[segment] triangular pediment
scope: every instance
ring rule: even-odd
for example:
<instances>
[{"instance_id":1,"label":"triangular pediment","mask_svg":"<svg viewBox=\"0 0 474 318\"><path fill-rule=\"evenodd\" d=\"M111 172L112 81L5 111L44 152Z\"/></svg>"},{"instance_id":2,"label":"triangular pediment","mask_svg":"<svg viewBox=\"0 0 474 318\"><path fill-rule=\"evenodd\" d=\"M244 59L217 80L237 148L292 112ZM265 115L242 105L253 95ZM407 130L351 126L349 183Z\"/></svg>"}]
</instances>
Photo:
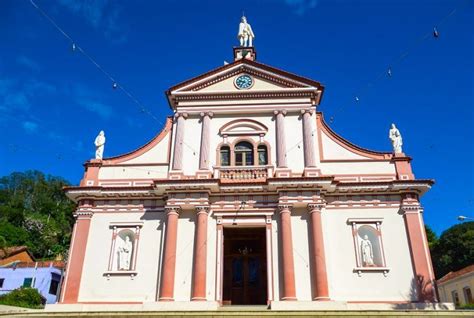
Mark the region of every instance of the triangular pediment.
<instances>
[{"instance_id":1,"label":"triangular pediment","mask_svg":"<svg viewBox=\"0 0 474 318\"><path fill-rule=\"evenodd\" d=\"M243 59L218 68L212 71L179 84L171 88L168 92L172 94L180 92L196 92L200 91L204 92L221 91L240 91L235 82L236 78L244 74L249 75L253 81L252 86L245 90L279 90L287 88L313 88L317 89L322 87L320 83L256 62Z\"/></svg>"},{"instance_id":2,"label":"triangular pediment","mask_svg":"<svg viewBox=\"0 0 474 318\"><path fill-rule=\"evenodd\" d=\"M300 94L308 95L318 103L324 88L320 83L255 61L245 59L241 59L232 63L225 65L206 73L181 83L171 88L166 92L171 105L174 109L176 100L202 100L220 98L224 98L223 95L230 96L233 100L239 96L251 96L257 98L269 93L284 97L288 94ZM245 77L250 84L245 87L239 86L239 80Z\"/></svg>"}]
</instances>

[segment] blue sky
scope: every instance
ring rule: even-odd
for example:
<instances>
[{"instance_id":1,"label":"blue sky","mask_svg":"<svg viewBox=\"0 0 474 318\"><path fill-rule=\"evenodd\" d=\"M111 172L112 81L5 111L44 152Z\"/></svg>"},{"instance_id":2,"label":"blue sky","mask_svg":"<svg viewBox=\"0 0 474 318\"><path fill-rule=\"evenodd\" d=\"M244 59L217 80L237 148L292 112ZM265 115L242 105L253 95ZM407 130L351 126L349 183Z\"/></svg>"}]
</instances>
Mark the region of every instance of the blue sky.
<instances>
[{"instance_id":1,"label":"blue sky","mask_svg":"<svg viewBox=\"0 0 474 318\"><path fill-rule=\"evenodd\" d=\"M365 148L386 151L391 149L388 134L389 124L395 121L404 138L404 151L413 158L412 166L417 177L435 179L437 184L422 198L426 222L438 233L457 222L456 216L462 214L474 217L473 163L474 85L473 40L474 2L467 0L375 1L284 0L236 1L110 1L35 0L75 41L162 121L171 113L163 93L170 86L219 66L232 59L232 46L237 44L236 35L240 14L244 11L256 34L255 44L259 61L321 82L327 88L320 108L328 121L333 117L332 128L347 139ZM0 164L0 175L31 169L62 176L74 184L78 184L83 172L82 163L94 154L93 141L99 130L105 129L107 138L105 156L117 155L139 147L161 130L161 124L142 112L122 91L112 89L112 83L78 52L71 51L71 44L26 0L2 0L0 4ZM435 25L439 30L440 38L430 37L421 43L419 39L432 31ZM437 24L455 8L459 9L443 23ZM381 75L389 66L393 76ZM408 49L408 54L400 61L396 60Z\"/></svg>"}]
</instances>

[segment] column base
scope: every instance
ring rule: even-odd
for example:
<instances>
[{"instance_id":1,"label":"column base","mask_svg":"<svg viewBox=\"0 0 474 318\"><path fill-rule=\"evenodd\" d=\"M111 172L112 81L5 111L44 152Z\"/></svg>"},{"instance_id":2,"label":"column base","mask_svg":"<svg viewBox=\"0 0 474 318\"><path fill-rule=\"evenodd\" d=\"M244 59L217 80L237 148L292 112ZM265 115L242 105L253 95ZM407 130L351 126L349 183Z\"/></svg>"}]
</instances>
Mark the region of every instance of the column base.
<instances>
[{"instance_id":1,"label":"column base","mask_svg":"<svg viewBox=\"0 0 474 318\"><path fill-rule=\"evenodd\" d=\"M211 171L209 170L198 170L195 175L196 179L211 179L213 176Z\"/></svg>"},{"instance_id":2,"label":"column base","mask_svg":"<svg viewBox=\"0 0 474 318\"><path fill-rule=\"evenodd\" d=\"M283 296L282 301L297 301L297 298L295 297L284 297Z\"/></svg>"},{"instance_id":3,"label":"column base","mask_svg":"<svg viewBox=\"0 0 474 318\"><path fill-rule=\"evenodd\" d=\"M175 171L170 171L168 174L168 178L174 180L184 179L184 174L182 170L173 170Z\"/></svg>"},{"instance_id":4,"label":"column base","mask_svg":"<svg viewBox=\"0 0 474 318\"><path fill-rule=\"evenodd\" d=\"M313 298L313 301L330 301L332 300L328 297L317 297Z\"/></svg>"},{"instance_id":5,"label":"column base","mask_svg":"<svg viewBox=\"0 0 474 318\"><path fill-rule=\"evenodd\" d=\"M159 301L163 301L167 302L174 301L174 298L163 297L162 299L160 296Z\"/></svg>"},{"instance_id":6,"label":"column base","mask_svg":"<svg viewBox=\"0 0 474 318\"><path fill-rule=\"evenodd\" d=\"M288 178L292 176L291 173L291 169L285 168L276 168L275 171L274 176L277 178Z\"/></svg>"},{"instance_id":7,"label":"column base","mask_svg":"<svg viewBox=\"0 0 474 318\"><path fill-rule=\"evenodd\" d=\"M306 177L317 177L321 176L321 170L315 167L307 167L304 169L303 176Z\"/></svg>"},{"instance_id":8,"label":"column base","mask_svg":"<svg viewBox=\"0 0 474 318\"><path fill-rule=\"evenodd\" d=\"M204 297L194 297L190 300L193 301L206 301L208 300Z\"/></svg>"}]
</instances>

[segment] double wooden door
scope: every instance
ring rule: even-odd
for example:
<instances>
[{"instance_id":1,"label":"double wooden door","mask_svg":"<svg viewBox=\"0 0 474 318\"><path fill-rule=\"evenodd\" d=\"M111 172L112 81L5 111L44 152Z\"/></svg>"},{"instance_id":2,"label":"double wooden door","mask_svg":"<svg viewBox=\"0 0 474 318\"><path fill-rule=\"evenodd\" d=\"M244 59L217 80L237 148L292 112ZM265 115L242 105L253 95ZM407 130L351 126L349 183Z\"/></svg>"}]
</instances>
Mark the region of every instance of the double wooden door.
<instances>
[{"instance_id":1,"label":"double wooden door","mask_svg":"<svg viewBox=\"0 0 474 318\"><path fill-rule=\"evenodd\" d=\"M224 229L224 280L223 300L224 304L239 305L266 304L267 298L266 264L265 237L265 228L248 228L242 229Z\"/></svg>"}]
</instances>

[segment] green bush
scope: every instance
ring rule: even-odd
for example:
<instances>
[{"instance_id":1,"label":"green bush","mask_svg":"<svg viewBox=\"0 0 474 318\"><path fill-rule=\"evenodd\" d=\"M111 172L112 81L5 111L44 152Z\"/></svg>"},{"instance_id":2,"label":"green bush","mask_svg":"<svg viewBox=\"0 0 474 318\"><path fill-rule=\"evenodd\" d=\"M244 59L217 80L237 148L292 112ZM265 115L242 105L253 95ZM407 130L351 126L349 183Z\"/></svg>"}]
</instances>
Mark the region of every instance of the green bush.
<instances>
[{"instance_id":1,"label":"green bush","mask_svg":"<svg viewBox=\"0 0 474 318\"><path fill-rule=\"evenodd\" d=\"M37 289L33 288L21 288L13 290L9 293L0 296L0 304L12 306L31 308L39 309L44 307L45 300L38 291Z\"/></svg>"},{"instance_id":2,"label":"green bush","mask_svg":"<svg viewBox=\"0 0 474 318\"><path fill-rule=\"evenodd\" d=\"M470 303L472 304L465 304L458 307L458 309L463 309L474 310L474 303Z\"/></svg>"}]
</instances>

